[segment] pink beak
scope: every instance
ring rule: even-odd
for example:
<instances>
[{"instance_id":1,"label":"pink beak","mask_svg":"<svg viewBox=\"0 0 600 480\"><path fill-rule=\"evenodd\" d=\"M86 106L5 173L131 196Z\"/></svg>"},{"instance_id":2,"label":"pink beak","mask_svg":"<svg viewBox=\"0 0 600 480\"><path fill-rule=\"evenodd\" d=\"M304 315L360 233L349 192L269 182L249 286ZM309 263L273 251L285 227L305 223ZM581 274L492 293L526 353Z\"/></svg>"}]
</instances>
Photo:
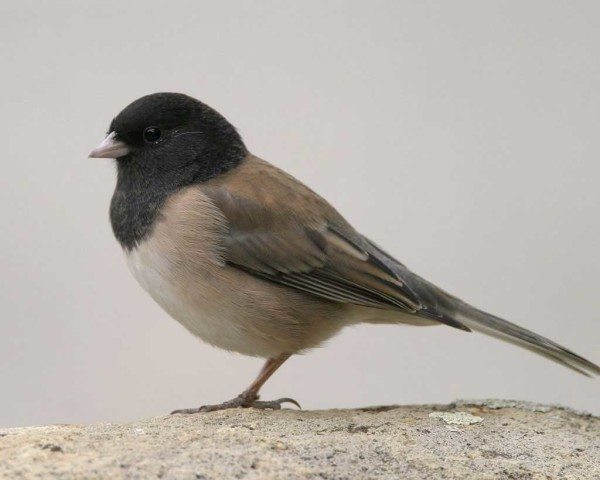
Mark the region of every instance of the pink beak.
<instances>
[{"instance_id":1,"label":"pink beak","mask_svg":"<svg viewBox=\"0 0 600 480\"><path fill-rule=\"evenodd\" d=\"M111 132L97 147L90 152L89 158L112 158L116 159L126 155L130 152L130 147L124 142L116 138L116 132Z\"/></svg>"}]
</instances>

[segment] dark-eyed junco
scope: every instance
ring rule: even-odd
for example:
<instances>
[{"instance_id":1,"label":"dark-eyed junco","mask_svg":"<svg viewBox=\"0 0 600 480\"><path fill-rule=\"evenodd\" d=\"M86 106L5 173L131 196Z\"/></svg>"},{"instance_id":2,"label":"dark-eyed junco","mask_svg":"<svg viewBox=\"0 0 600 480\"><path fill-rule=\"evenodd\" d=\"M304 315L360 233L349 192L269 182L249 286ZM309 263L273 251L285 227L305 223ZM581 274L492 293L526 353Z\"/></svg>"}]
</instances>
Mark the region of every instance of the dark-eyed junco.
<instances>
[{"instance_id":1,"label":"dark-eyed junco","mask_svg":"<svg viewBox=\"0 0 600 480\"><path fill-rule=\"evenodd\" d=\"M296 179L250 153L234 127L214 109L184 94L158 93L142 97L129 105L112 121L107 138L88 156L116 159L118 178L109 213L114 233L125 252L130 269L141 285L163 309L200 339L227 350L267 359L257 379L240 395L225 403L175 411L189 413L236 407L279 408L283 402L297 403L287 398L271 401L258 401L258 391L267 379L293 354L316 347L348 325L364 323L427 325L444 324L466 331L475 330L521 346L586 375L600 374L600 367L544 337L475 308L421 278L352 227L331 205Z\"/></svg>"}]
</instances>

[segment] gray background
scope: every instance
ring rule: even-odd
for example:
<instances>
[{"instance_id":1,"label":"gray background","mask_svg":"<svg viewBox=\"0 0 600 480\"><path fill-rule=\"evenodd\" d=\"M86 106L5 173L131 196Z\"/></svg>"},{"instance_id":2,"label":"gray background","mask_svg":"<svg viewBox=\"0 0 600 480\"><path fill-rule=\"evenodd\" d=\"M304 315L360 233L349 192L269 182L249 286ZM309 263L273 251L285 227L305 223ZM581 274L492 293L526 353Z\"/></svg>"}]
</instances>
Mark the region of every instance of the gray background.
<instances>
[{"instance_id":1,"label":"gray background","mask_svg":"<svg viewBox=\"0 0 600 480\"><path fill-rule=\"evenodd\" d=\"M238 126L252 151L296 175L331 201L351 222L419 273L474 304L540 332L599 362L600 190L600 10L598 1L345 2L109 2L4 2L0 3L2 168L0 196L1 239L0 426L133 419L231 398L250 382L261 361L226 353L200 343L158 308L132 279L110 230L107 211L115 177L113 161L86 159L120 109L140 95L165 90L186 92L214 106ZM293 396L309 409L377 404L450 401L458 397L503 397L560 403L600 413L600 382L579 376L544 359L485 337L444 328L362 326L344 331L324 348L291 360L265 387L263 397Z\"/></svg>"}]
</instances>

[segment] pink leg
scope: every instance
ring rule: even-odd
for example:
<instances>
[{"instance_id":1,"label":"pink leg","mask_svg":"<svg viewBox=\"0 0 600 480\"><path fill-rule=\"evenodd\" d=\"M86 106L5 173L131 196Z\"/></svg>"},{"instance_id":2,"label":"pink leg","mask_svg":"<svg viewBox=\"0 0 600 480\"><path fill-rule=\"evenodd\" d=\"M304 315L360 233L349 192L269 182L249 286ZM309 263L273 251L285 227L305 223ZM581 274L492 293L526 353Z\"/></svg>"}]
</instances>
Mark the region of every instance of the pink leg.
<instances>
[{"instance_id":1,"label":"pink leg","mask_svg":"<svg viewBox=\"0 0 600 480\"><path fill-rule=\"evenodd\" d=\"M282 398L272 401L258 401L259 396L258 393L260 389L264 384L273 374L290 356L290 354L283 354L277 357L267 359L256 379L252 383L245 391L233 399L216 405L207 405L193 409L184 409L172 411L172 414L181 413L186 414L202 412L207 412L232 408L248 408L250 407L262 409L280 409L283 403L292 403L301 408L299 404L294 400L290 398Z\"/></svg>"}]
</instances>

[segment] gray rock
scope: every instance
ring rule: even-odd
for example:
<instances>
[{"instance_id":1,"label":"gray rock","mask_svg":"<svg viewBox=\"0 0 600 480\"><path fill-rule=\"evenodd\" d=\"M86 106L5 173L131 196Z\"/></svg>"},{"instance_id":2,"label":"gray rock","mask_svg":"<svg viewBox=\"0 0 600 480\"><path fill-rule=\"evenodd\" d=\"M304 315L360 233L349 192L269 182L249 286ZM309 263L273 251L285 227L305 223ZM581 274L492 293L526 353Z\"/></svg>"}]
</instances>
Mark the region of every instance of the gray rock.
<instances>
[{"instance_id":1,"label":"gray rock","mask_svg":"<svg viewBox=\"0 0 600 480\"><path fill-rule=\"evenodd\" d=\"M233 410L187 416L175 415L122 424L63 425L0 430L0 478L78 479L82 478L131 479L371 479L375 478L404 479L600 479L600 418L557 407L534 408L520 402L490 400L486 401L459 401L447 406L426 405L377 407L352 410L307 411L289 410L275 411Z\"/></svg>"}]
</instances>

